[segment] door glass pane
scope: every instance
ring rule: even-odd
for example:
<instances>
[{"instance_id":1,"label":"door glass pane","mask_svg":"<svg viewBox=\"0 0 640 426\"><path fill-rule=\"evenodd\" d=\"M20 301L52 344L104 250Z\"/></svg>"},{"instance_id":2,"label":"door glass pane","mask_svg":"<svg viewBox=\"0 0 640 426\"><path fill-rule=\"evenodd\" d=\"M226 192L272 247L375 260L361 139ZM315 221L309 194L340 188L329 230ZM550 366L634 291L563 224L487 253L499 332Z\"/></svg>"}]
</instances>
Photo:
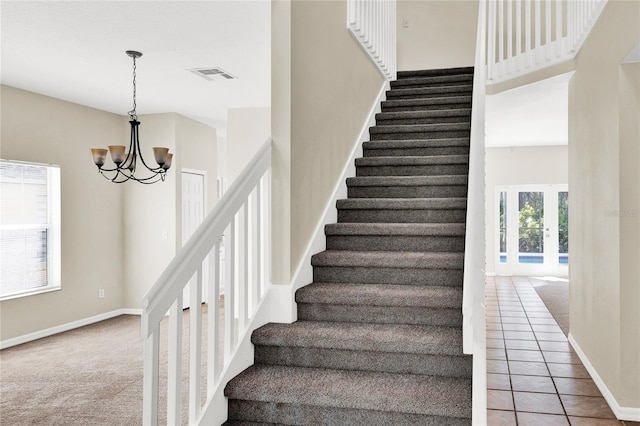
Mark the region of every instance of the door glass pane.
<instances>
[{"instance_id":1,"label":"door glass pane","mask_svg":"<svg viewBox=\"0 0 640 426\"><path fill-rule=\"evenodd\" d=\"M544 192L519 192L519 263L543 263L544 259L543 255L544 251Z\"/></svg>"},{"instance_id":2,"label":"door glass pane","mask_svg":"<svg viewBox=\"0 0 640 426\"><path fill-rule=\"evenodd\" d=\"M568 238L568 192L558 192L558 248L559 258L558 260L560 264L568 264L568 247L569 243Z\"/></svg>"},{"instance_id":3,"label":"door glass pane","mask_svg":"<svg viewBox=\"0 0 640 426\"><path fill-rule=\"evenodd\" d=\"M500 192L499 199L499 257L500 263L507 263L507 220L507 192Z\"/></svg>"}]
</instances>

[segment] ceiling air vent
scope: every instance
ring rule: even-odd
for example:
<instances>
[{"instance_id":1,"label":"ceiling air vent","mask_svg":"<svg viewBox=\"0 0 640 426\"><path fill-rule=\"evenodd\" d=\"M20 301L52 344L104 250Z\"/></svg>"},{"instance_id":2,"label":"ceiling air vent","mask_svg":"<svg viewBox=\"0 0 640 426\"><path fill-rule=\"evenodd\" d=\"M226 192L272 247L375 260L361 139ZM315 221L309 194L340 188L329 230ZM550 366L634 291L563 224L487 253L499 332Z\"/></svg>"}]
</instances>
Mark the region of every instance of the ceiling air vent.
<instances>
[{"instance_id":1,"label":"ceiling air vent","mask_svg":"<svg viewBox=\"0 0 640 426\"><path fill-rule=\"evenodd\" d=\"M193 73L207 80L213 81L220 80L232 80L238 78L224 70L220 68L201 68L197 69L188 70Z\"/></svg>"}]
</instances>

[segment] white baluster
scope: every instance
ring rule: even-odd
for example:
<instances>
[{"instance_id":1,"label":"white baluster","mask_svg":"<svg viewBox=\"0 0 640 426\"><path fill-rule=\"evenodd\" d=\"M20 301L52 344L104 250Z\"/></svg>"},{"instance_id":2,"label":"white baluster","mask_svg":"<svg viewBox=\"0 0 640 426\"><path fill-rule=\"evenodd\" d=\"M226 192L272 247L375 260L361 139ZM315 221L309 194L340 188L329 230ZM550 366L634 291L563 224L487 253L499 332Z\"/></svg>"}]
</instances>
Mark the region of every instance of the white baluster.
<instances>
[{"instance_id":1,"label":"white baluster","mask_svg":"<svg viewBox=\"0 0 640 426\"><path fill-rule=\"evenodd\" d=\"M261 193L260 182L258 184L252 193L252 200L251 233L252 237L251 250L251 263L252 267L251 276L251 305L252 303L251 318L256 311L261 297L260 290L260 286L261 276L260 272L261 264L260 260L261 252L261 235L260 216L261 210L260 206L261 198Z\"/></svg>"},{"instance_id":2,"label":"white baluster","mask_svg":"<svg viewBox=\"0 0 640 426\"><path fill-rule=\"evenodd\" d=\"M557 44L556 49L556 57L560 57L563 53L563 46L565 38L564 39L562 30L563 26L563 0L556 0L556 40Z\"/></svg>"},{"instance_id":3,"label":"white baluster","mask_svg":"<svg viewBox=\"0 0 640 426\"><path fill-rule=\"evenodd\" d=\"M240 333L244 331L247 324L248 324L249 310L249 298L250 298L248 285L249 277L249 222L250 218L249 213L249 200L246 199L241 214L242 219L241 236L239 239L241 242L239 249L239 253L241 264L241 273L239 277L239 324L238 328Z\"/></svg>"},{"instance_id":4,"label":"white baluster","mask_svg":"<svg viewBox=\"0 0 640 426\"><path fill-rule=\"evenodd\" d=\"M208 343L207 382L207 396L212 397L218 379L219 371L218 363L219 359L219 301L220 295L219 291L220 277L220 238L208 255L209 267L208 294L209 293L207 339Z\"/></svg>"},{"instance_id":5,"label":"white baluster","mask_svg":"<svg viewBox=\"0 0 640 426\"><path fill-rule=\"evenodd\" d=\"M541 60L541 34L542 30L541 25L541 0L534 0L535 12L535 17L534 34L535 38L534 40L535 64L539 64Z\"/></svg>"},{"instance_id":6,"label":"white baluster","mask_svg":"<svg viewBox=\"0 0 640 426\"><path fill-rule=\"evenodd\" d=\"M264 269L262 286L263 292L266 291L266 281L271 282L271 255L270 257L271 249L271 194L272 194L271 190L272 186L271 181L272 177L270 169L263 177L264 195L263 219L265 224L264 228L263 257L263 265Z\"/></svg>"},{"instance_id":7,"label":"white baluster","mask_svg":"<svg viewBox=\"0 0 640 426\"><path fill-rule=\"evenodd\" d=\"M514 36L513 29L513 2L510 0L507 3L507 56L506 56L508 65L507 72L512 73L514 68L513 51L513 40Z\"/></svg>"},{"instance_id":8,"label":"white baluster","mask_svg":"<svg viewBox=\"0 0 640 426\"><path fill-rule=\"evenodd\" d=\"M183 308L183 297L181 292L178 297L171 307L169 314L168 341L168 369L167 392L167 424L180 424L181 420L182 394L181 388L182 378L182 330Z\"/></svg>"},{"instance_id":9,"label":"white baluster","mask_svg":"<svg viewBox=\"0 0 640 426\"><path fill-rule=\"evenodd\" d=\"M224 306L225 314L225 332L224 365L228 365L231 354L235 346L235 300L234 296L236 279L235 274L235 246L236 234L235 217L231 222L228 229L228 241L225 242L225 249L226 253L225 257L226 263L225 271L226 275L225 286Z\"/></svg>"},{"instance_id":10,"label":"white baluster","mask_svg":"<svg viewBox=\"0 0 640 426\"><path fill-rule=\"evenodd\" d=\"M202 294L203 272L202 263L198 267L196 274L195 288L191 284L190 293L189 320L190 345L189 352L190 356L189 379L189 424L195 424L200 414L201 408L201 392L200 387L201 379L200 375L202 340Z\"/></svg>"},{"instance_id":11,"label":"white baluster","mask_svg":"<svg viewBox=\"0 0 640 426\"><path fill-rule=\"evenodd\" d=\"M494 1L490 1L489 4L488 27L489 31L488 42L488 79L493 80L497 78L496 71L496 41L496 5Z\"/></svg>"},{"instance_id":12,"label":"white baluster","mask_svg":"<svg viewBox=\"0 0 640 426\"><path fill-rule=\"evenodd\" d=\"M151 334L145 339L144 346L144 359L143 398L143 425L148 426L153 426L157 425L158 396L158 378L159 356L159 324L153 324Z\"/></svg>"},{"instance_id":13,"label":"white baluster","mask_svg":"<svg viewBox=\"0 0 640 426\"><path fill-rule=\"evenodd\" d=\"M551 12L552 6L552 0L546 0L545 7L545 53L546 51L545 57L548 62L552 57L551 29L552 29L552 16Z\"/></svg>"},{"instance_id":14,"label":"white baluster","mask_svg":"<svg viewBox=\"0 0 640 426\"><path fill-rule=\"evenodd\" d=\"M501 76L503 76L505 72L504 67L504 40L505 36L504 29L504 0L498 0L498 61L497 59L499 74Z\"/></svg>"},{"instance_id":15,"label":"white baluster","mask_svg":"<svg viewBox=\"0 0 640 426\"><path fill-rule=\"evenodd\" d=\"M518 70L522 69L523 50L522 41L523 43L522 24L522 0L516 0L516 62L516 69Z\"/></svg>"},{"instance_id":16,"label":"white baluster","mask_svg":"<svg viewBox=\"0 0 640 426\"><path fill-rule=\"evenodd\" d=\"M531 0L525 0L525 52L526 56L525 69L533 65L532 50L532 38L531 34L532 28L532 20L531 9L532 7Z\"/></svg>"}]
</instances>

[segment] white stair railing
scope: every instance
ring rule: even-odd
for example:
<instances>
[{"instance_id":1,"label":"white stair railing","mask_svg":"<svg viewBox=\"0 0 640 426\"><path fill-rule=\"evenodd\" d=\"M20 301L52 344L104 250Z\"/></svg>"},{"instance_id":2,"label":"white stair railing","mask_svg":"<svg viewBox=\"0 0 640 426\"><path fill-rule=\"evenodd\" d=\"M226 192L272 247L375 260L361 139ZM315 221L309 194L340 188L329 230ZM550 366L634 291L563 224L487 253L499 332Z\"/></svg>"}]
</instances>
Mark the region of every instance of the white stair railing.
<instances>
[{"instance_id":1,"label":"white stair railing","mask_svg":"<svg viewBox=\"0 0 640 426\"><path fill-rule=\"evenodd\" d=\"M182 365L183 349L182 340L183 290L191 281L189 296L189 320L188 417L189 424L196 424L202 413L201 390L202 379L206 380L207 403L211 399L223 369L228 366L238 342L238 336L242 336L266 293L270 284L270 189L271 139L268 139L176 256L144 298L141 330L144 346L143 425L154 425L158 424L158 389L159 383L161 323L168 311L167 374L167 424L181 425L182 397ZM203 291L208 292L207 334L206 356L202 359L203 347L202 325L203 321ZM220 294L224 290L224 339L220 335ZM221 251L226 265L221 266ZM203 365L207 367L203 376Z\"/></svg>"},{"instance_id":2,"label":"white stair railing","mask_svg":"<svg viewBox=\"0 0 640 426\"><path fill-rule=\"evenodd\" d=\"M486 79L485 68L486 12L487 0L479 0L479 6L473 86L468 185L463 288L463 353L473 355L472 425L486 424L486 358L484 289L485 285L485 105Z\"/></svg>"},{"instance_id":3,"label":"white stair railing","mask_svg":"<svg viewBox=\"0 0 640 426\"><path fill-rule=\"evenodd\" d=\"M360 45L364 49L383 75L389 80L396 79L396 0L347 0L347 28Z\"/></svg>"},{"instance_id":4,"label":"white stair railing","mask_svg":"<svg viewBox=\"0 0 640 426\"><path fill-rule=\"evenodd\" d=\"M606 4L606 0L489 0L487 11L488 32L487 45L487 80L489 84L497 83L572 59L581 46Z\"/></svg>"}]
</instances>

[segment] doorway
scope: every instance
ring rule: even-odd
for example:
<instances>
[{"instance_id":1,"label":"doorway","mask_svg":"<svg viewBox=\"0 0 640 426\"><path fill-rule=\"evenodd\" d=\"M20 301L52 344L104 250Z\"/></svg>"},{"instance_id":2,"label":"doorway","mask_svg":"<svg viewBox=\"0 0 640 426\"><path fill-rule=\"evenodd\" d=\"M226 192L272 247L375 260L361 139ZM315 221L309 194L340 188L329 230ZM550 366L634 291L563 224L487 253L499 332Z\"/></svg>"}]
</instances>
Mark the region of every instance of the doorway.
<instances>
[{"instance_id":1,"label":"doorway","mask_svg":"<svg viewBox=\"0 0 640 426\"><path fill-rule=\"evenodd\" d=\"M568 277L568 261L569 257L568 236L568 212L569 202L567 185L515 185L496 187L497 195L496 215L497 219L497 257L495 261L497 275L518 276L545 276Z\"/></svg>"},{"instance_id":2,"label":"doorway","mask_svg":"<svg viewBox=\"0 0 640 426\"><path fill-rule=\"evenodd\" d=\"M182 200L182 247L186 243L193 234L204 219L206 202L206 171L183 169L181 174L182 188L181 194ZM190 289L192 284L195 285L196 277L194 276L185 287L183 291L183 309L190 307ZM209 275L203 269L203 303L208 300L206 280ZM207 266L205 261L204 269Z\"/></svg>"}]
</instances>

